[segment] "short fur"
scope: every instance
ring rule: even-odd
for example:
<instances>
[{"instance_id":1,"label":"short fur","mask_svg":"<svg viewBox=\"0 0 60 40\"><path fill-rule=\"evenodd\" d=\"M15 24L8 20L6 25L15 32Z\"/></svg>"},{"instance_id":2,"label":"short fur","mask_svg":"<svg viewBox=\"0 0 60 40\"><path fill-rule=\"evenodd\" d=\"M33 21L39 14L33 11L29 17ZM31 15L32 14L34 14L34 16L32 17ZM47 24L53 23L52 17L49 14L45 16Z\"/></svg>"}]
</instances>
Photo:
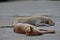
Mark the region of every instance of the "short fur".
<instances>
[{"instance_id":1,"label":"short fur","mask_svg":"<svg viewBox=\"0 0 60 40\"><path fill-rule=\"evenodd\" d=\"M15 24L20 23L25 23L30 24L36 26L40 27L38 26L42 27L43 26L54 26L55 24L51 18L46 16L21 16L19 17L14 20L13 21L11 26L1 26L0 28L9 28L14 27Z\"/></svg>"},{"instance_id":2,"label":"short fur","mask_svg":"<svg viewBox=\"0 0 60 40\"><path fill-rule=\"evenodd\" d=\"M17 23L26 23L36 26L54 26L55 24L51 18L50 17L42 16L31 16L27 17L20 17L16 18L13 22L13 26L14 25Z\"/></svg>"},{"instance_id":3,"label":"short fur","mask_svg":"<svg viewBox=\"0 0 60 40\"><path fill-rule=\"evenodd\" d=\"M45 34L51 33L55 33L55 30L48 30L40 29L40 28L29 24L23 23L18 23L16 24L15 24L14 28L14 32L19 33L26 34L28 36L33 36Z\"/></svg>"}]
</instances>

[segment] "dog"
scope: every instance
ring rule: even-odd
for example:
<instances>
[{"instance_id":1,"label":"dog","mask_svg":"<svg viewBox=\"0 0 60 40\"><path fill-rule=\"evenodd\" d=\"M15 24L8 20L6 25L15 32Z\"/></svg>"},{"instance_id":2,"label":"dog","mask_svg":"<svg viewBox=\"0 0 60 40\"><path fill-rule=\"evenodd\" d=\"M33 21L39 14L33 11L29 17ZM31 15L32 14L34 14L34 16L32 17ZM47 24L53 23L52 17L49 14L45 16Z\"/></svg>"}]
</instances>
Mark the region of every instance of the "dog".
<instances>
[{"instance_id":1,"label":"dog","mask_svg":"<svg viewBox=\"0 0 60 40\"><path fill-rule=\"evenodd\" d=\"M55 24L51 18L46 16L31 16L27 17L19 17L14 20L12 24L14 25L18 23L26 23L36 26L54 26Z\"/></svg>"},{"instance_id":2,"label":"dog","mask_svg":"<svg viewBox=\"0 0 60 40\"><path fill-rule=\"evenodd\" d=\"M50 17L46 16L20 16L16 18L13 20L13 21L11 26L1 26L0 28L10 28L14 27L15 24L20 23L25 23L33 25L39 27L45 26L49 27L50 26L54 26L56 24L54 22Z\"/></svg>"},{"instance_id":3,"label":"dog","mask_svg":"<svg viewBox=\"0 0 60 40\"><path fill-rule=\"evenodd\" d=\"M46 34L51 33L55 33L55 30L47 30L41 29L38 27L34 26L30 24L22 23L18 23L14 25L14 29L13 29L15 33L27 34L25 35L28 36L34 36Z\"/></svg>"}]
</instances>

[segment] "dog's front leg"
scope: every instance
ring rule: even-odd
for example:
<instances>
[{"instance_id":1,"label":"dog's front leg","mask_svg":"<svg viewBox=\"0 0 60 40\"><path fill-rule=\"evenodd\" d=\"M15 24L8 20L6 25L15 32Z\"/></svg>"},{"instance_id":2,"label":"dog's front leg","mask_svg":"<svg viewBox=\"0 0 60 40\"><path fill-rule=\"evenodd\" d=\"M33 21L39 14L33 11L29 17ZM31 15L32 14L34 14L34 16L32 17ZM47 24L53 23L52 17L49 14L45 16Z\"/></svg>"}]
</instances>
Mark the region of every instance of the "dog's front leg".
<instances>
[{"instance_id":1,"label":"dog's front leg","mask_svg":"<svg viewBox=\"0 0 60 40\"><path fill-rule=\"evenodd\" d=\"M39 27L40 26L41 27L42 26L47 26L47 27L51 26L45 23L35 23L35 25Z\"/></svg>"},{"instance_id":2,"label":"dog's front leg","mask_svg":"<svg viewBox=\"0 0 60 40\"><path fill-rule=\"evenodd\" d=\"M45 30L41 29L40 31L42 34L46 34L55 33L55 30Z\"/></svg>"}]
</instances>

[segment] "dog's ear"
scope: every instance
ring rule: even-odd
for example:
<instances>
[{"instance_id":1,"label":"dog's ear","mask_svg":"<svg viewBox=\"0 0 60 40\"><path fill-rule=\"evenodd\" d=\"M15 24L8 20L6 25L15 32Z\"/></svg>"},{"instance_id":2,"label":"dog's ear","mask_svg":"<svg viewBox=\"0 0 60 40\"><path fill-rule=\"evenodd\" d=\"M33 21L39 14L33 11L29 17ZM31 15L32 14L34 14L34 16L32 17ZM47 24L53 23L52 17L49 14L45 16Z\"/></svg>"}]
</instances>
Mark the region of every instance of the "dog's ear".
<instances>
[{"instance_id":1,"label":"dog's ear","mask_svg":"<svg viewBox=\"0 0 60 40\"><path fill-rule=\"evenodd\" d=\"M29 26L26 30L28 31L26 32L30 32L33 31L33 27Z\"/></svg>"},{"instance_id":2,"label":"dog's ear","mask_svg":"<svg viewBox=\"0 0 60 40\"><path fill-rule=\"evenodd\" d=\"M29 32L30 32L30 27L26 28L26 31Z\"/></svg>"},{"instance_id":3,"label":"dog's ear","mask_svg":"<svg viewBox=\"0 0 60 40\"><path fill-rule=\"evenodd\" d=\"M30 31L33 31L33 27L30 26Z\"/></svg>"},{"instance_id":4,"label":"dog's ear","mask_svg":"<svg viewBox=\"0 0 60 40\"><path fill-rule=\"evenodd\" d=\"M29 26L26 30L26 34L27 36L31 35L32 30L33 32L33 27Z\"/></svg>"},{"instance_id":5,"label":"dog's ear","mask_svg":"<svg viewBox=\"0 0 60 40\"><path fill-rule=\"evenodd\" d=\"M27 27L26 30L26 36L29 36L30 34L30 30L31 32L30 27Z\"/></svg>"}]
</instances>

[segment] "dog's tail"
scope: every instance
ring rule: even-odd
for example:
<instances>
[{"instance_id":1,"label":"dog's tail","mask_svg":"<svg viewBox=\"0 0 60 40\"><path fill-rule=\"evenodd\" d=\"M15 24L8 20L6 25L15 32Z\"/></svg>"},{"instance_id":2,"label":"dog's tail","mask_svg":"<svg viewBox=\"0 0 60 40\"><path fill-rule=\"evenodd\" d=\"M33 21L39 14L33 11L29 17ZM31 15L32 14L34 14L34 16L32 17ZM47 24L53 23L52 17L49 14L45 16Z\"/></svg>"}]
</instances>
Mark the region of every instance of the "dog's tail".
<instances>
[{"instance_id":1,"label":"dog's tail","mask_svg":"<svg viewBox=\"0 0 60 40\"><path fill-rule=\"evenodd\" d=\"M11 28L15 26L13 26L1 26L0 28Z\"/></svg>"}]
</instances>

